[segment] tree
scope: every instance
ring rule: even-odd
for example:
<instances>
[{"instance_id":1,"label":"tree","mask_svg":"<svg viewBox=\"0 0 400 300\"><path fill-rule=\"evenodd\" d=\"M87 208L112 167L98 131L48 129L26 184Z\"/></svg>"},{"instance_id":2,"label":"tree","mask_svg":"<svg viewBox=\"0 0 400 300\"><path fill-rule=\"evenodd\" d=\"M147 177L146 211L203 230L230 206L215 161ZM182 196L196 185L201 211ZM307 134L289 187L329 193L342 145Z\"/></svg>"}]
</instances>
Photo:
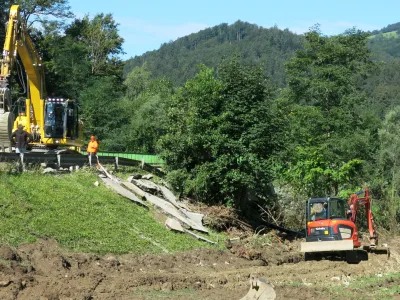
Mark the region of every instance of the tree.
<instances>
[{"instance_id":1,"label":"tree","mask_svg":"<svg viewBox=\"0 0 400 300\"><path fill-rule=\"evenodd\" d=\"M74 25L80 27L81 25L83 29L79 35L80 41L86 44L88 48L88 58L91 63L91 71L92 75L108 75L112 73L120 72L122 67L122 63L119 57L123 52L122 50L123 38L118 33L118 25L113 18L111 14L96 14L93 19L89 19L89 16L85 16L82 20L76 20ZM118 75L122 76L122 73Z\"/></svg>"},{"instance_id":2,"label":"tree","mask_svg":"<svg viewBox=\"0 0 400 300\"><path fill-rule=\"evenodd\" d=\"M377 214L379 218L383 223L387 224L391 231L399 231L400 213L400 154L398 150L400 146L400 138L399 134L400 130L400 108L399 106L388 112L382 125L382 127L379 131L379 135L380 147L378 153L378 162L380 177L380 188L384 197L384 201L380 201L378 205L380 209Z\"/></svg>"},{"instance_id":3,"label":"tree","mask_svg":"<svg viewBox=\"0 0 400 300\"><path fill-rule=\"evenodd\" d=\"M275 119L272 110L271 93L261 68L254 68L241 65L237 59L224 62L219 69L217 78L214 77L214 70L203 66L196 77L185 84L172 99L168 112L167 134L160 141L161 156L165 159L169 172L169 178L176 189L182 193L208 203L221 203L239 208L243 213L253 209L252 204L264 198L269 192L269 184L272 178L270 160L279 147L278 136L280 131L278 123Z\"/></svg>"},{"instance_id":4,"label":"tree","mask_svg":"<svg viewBox=\"0 0 400 300\"><path fill-rule=\"evenodd\" d=\"M73 14L70 10L68 0L17 0L12 4L17 4L21 6L21 13L23 21L27 26L27 27L31 27L35 22L42 22L46 20L46 18L51 17L55 18L59 21L66 18L72 18Z\"/></svg>"},{"instance_id":5,"label":"tree","mask_svg":"<svg viewBox=\"0 0 400 300\"><path fill-rule=\"evenodd\" d=\"M288 115L287 122L291 124L289 131L290 138L289 151L285 153L290 158L282 169L286 180L295 184L300 189L310 196L337 194L340 189L348 189L360 183L362 167L365 161L372 161L374 149L378 146L372 137L376 136L378 122L376 118L362 107L367 98L361 84L370 73L374 66L370 59L370 53L366 45L367 34L354 29L347 31L343 34L332 37L323 36L319 31L317 26L305 35L306 44L303 50L299 50L294 58L287 64L288 82L288 90L281 96L286 98Z\"/></svg>"},{"instance_id":6,"label":"tree","mask_svg":"<svg viewBox=\"0 0 400 300\"><path fill-rule=\"evenodd\" d=\"M160 137L165 134L167 117L166 106L172 93L172 85L170 81L166 79L151 79L151 73L144 67L134 69L127 77L123 83L126 89L125 96L121 104L124 115L128 122L124 128L125 150L152 154L156 153L156 145Z\"/></svg>"},{"instance_id":7,"label":"tree","mask_svg":"<svg viewBox=\"0 0 400 300\"><path fill-rule=\"evenodd\" d=\"M118 103L122 96L122 91L119 87L119 83L115 78L108 76L110 77L92 77L88 83L88 87L83 90L79 95L79 99L82 106L82 116L85 126L85 136L95 135L101 140L108 138L115 133L114 129L120 129L124 122L124 119L120 118L122 113Z\"/></svg>"}]
</instances>

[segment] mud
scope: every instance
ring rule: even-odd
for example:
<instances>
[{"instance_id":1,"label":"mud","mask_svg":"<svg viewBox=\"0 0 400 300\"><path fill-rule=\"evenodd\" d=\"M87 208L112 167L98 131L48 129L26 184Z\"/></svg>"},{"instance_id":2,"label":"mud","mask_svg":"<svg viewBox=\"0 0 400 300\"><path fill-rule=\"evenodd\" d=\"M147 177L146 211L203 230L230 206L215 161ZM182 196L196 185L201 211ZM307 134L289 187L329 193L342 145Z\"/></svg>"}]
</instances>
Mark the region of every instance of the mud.
<instances>
[{"instance_id":1,"label":"mud","mask_svg":"<svg viewBox=\"0 0 400 300\"><path fill-rule=\"evenodd\" d=\"M0 299L46 299L50 300L77 299L85 300L94 299L239 299L248 292L250 275L262 276L274 285L278 299L342 299L331 292L332 288L345 289L358 277L371 275L376 276L399 271L400 261L397 249L392 249L390 260L384 255L371 254L369 260L356 265L350 265L343 261L330 261L326 260L306 262L299 259L294 248L283 254L282 249L270 246L264 246L270 250L246 259L246 253L240 253L240 249L229 251L221 251L210 249L201 249L183 253L171 254L137 256L132 254L119 256L110 255L100 256L89 254L67 252L61 249L54 240L41 240L34 244L20 246L17 250L4 245L0 247ZM390 288L399 285L399 278L389 279L376 285L370 284L364 288L372 291L384 287ZM347 299L357 298L357 293L350 293ZM282 260L282 254L290 258ZM364 289L359 296L365 295Z\"/></svg>"}]
</instances>

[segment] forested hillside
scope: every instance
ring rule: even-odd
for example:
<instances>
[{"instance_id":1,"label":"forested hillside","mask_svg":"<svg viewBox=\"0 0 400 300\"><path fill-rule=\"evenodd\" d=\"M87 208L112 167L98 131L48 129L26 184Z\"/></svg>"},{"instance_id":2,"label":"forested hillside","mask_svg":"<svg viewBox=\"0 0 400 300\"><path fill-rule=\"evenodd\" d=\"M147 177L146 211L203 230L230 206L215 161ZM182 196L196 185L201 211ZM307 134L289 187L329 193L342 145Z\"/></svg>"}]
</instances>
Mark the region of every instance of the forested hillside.
<instances>
[{"instance_id":1,"label":"forested hillside","mask_svg":"<svg viewBox=\"0 0 400 300\"><path fill-rule=\"evenodd\" d=\"M158 50L148 52L127 61L124 70L125 74L129 73L134 67L141 66L145 63L154 78L161 77L168 74L168 78L176 85L180 85L197 73L199 64L204 64L210 67L216 67L220 62L222 58L238 54L245 63L253 65L263 65L264 74L272 78L274 82L280 86L284 86L285 82L284 63L293 56L295 51L302 47L303 37L286 30L282 30L277 27L267 29L247 22L238 21L231 25L225 24L218 25L184 37L172 42L163 44Z\"/></svg>"}]
</instances>

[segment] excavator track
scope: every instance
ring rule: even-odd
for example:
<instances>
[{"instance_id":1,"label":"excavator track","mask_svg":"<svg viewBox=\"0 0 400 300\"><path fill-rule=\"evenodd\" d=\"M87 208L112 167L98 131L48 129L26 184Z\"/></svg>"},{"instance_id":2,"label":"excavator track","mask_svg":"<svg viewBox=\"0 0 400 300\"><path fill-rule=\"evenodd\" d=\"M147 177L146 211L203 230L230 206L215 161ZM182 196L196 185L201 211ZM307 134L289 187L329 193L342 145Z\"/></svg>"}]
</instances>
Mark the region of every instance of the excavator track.
<instances>
[{"instance_id":1,"label":"excavator track","mask_svg":"<svg viewBox=\"0 0 400 300\"><path fill-rule=\"evenodd\" d=\"M2 84L0 90L0 148L4 149L10 147L10 138L9 136L11 132L11 128L9 128L9 117L10 113L6 111L7 109L8 104L10 100L10 96L9 89L5 87L4 88L4 84Z\"/></svg>"},{"instance_id":2,"label":"excavator track","mask_svg":"<svg viewBox=\"0 0 400 300\"><path fill-rule=\"evenodd\" d=\"M8 148L10 145L10 140L9 135L10 131L9 124L9 112L4 112L6 113L0 113L0 147L3 148Z\"/></svg>"}]
</instances>

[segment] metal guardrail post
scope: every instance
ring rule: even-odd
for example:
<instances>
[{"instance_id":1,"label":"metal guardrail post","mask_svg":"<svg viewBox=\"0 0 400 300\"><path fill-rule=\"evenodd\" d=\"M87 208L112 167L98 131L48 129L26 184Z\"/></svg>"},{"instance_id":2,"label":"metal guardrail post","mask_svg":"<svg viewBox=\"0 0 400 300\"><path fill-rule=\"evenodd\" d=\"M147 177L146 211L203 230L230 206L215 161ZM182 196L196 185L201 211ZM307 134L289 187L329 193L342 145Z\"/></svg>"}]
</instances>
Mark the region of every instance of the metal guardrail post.
<instances>
[{"instance_id":1,"label":"metal guardrail post","mask_svg":"<svg viewBox=\"0 0 400 300\"><path fill-rule=\"evenodd\" d=\"M57 154L57 159L58 167L61 168L61 155L59 154Z\"/></svg>"},{"instance_id":2,"label":"metal guardrail post","mask_svg":"<svg viewBox=\"0 0 400 300\"><path fill-rule=\"evenodd\" d=\"M19 164L19 168L21 172L26 171L24 159L24 153L20 153L19 162L20 166Z\"/></svg>"},{"instance_id":3,"label":"metal guardrail post","mask_svg":"<svg viewBox=\"0 0 400 300\"><path fill-rule=\"evenodd\" d=\"M118 169L119 158L117 155L115 158L115 165L114 166L116 172Z\"/></svg>"}]
</instances>

